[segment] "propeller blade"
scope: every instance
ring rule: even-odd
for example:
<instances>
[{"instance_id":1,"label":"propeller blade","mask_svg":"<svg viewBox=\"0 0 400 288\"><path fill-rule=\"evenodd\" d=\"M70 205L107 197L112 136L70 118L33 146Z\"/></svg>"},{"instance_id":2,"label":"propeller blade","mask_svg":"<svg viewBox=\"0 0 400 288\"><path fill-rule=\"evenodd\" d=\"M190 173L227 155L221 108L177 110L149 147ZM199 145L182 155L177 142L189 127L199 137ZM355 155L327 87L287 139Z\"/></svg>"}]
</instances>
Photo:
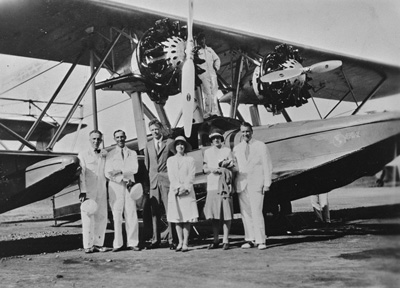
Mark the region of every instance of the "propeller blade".
<instances>
[{"instance_id":1,"label":"propeller blade","mask_svg":"<svg viewBox=\"0 0 400 288\"><path fill-rule=\"evenodd\" d=\"M302 74L303 72L303 70L301 69L295 68L293 69L288 69L276 71L269 73L264 75L260 78L261 82L268 83L272 82L276 82L286 80L291 78L296 77Z\"/></svg>"},{"instance_id":2,"label":"propeller blade","mask_svg":"<svg viewBox=\"0 0 400 288\"><path fill-rule=\"evenodd\" d=\"M189 5L188 28L188 34L185 53L186 53L186 58L182 68L181 86L181 90L183 101L183 116L184 132L186 137L190 137L192 128L193 113L193 109L195 93L195 65L193 61L194 57L193 53L194 45L192 30L193 24L193 0L189 0Z\"/></svg>"},{"instance_id":3,"label":"propeller blade","mask_svg":"<svg viewBox=\"0 0 400 288\"><path fill-rule=\"evenodd\" d=\"M341 66L342 66L342 61L338 60L333 60L329 61L326 61L314 64L307 68L307 72L314 73L324 73L335 69Z\"/></svg>"},{"instance_id":4,"label":"propeller blade","mask_svg":"<svg viewBox=\"0 0 400 288\"><path fill-rule=\"evenodd\" d=\"M194 78L195 69L193 61L189 60L186 60L183 66L182 71L182 86L183 108L183 120L185 136L190 138L192 127L193 115L195 91L194 92L195 82L195 76Z\"/></svg>"}]
</instances>

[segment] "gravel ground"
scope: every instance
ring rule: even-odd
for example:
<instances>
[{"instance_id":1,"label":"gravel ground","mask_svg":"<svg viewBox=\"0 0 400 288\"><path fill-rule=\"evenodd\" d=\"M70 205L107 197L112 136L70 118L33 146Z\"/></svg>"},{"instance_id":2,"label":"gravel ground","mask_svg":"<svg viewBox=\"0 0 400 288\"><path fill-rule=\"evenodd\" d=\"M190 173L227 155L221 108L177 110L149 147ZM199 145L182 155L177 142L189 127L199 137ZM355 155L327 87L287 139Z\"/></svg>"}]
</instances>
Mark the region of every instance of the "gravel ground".
<instances>
[{"instance_id":1,"label":"gravel ground","mask_svg":"<svg viewBox=\"0 0 400 288\"><path fill-rule=\"evenodd\" d=\"M81 248L81 229L79 221L55 227L52 219L51 202L47 200L23 207L0 215L0 287L209 287L400 287L400 191L395 188L368 189L342 189L330 197L334 223L327 227L316 227L312 222L307 199L293 203L293 210L298 213L290 222L299 223L296 230L287 231L269 230L275 232L268 239L268 249L261 251L254 249L240 249L243 241L239 219L230 240L232 248L226 251L220 249L210 250L206 248L211 241L206 225L198 225L202 237L191 239L189 252L184 253L172 251L166 248L136 252L128 251L84 254ZM112 240L112 230L107 230L106 245L111 246ZM365 199L364 203L360 203L360 199Z\"/></svg>"}]
</instances>

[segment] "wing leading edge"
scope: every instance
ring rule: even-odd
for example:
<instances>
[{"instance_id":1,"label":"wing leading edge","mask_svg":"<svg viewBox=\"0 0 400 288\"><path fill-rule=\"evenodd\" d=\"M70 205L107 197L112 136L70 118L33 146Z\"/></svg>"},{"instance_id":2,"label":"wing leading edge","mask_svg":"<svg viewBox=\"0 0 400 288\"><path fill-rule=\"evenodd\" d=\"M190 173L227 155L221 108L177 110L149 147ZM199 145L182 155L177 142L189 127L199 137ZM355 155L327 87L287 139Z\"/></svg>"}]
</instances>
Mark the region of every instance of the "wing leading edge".
<instances>
[{"instance_id":1,"label":"wing leading edge","mask_svg":"<svg viewBox=\"0 0 400 288\"><path fill-rule=\"evenodd\" d=\"M123 40L119 41L112 54L106 62L109 69L116 71L126 64L130 60L135 44L135 39L140 38L146 30L154 25L155 21L167 17L173 20L180 20L184 26L187 21L178 17L123 4L104 1L55 0L51 1L41 0L21 0L17 1L7 0L1 2L0 16L3 24L0 28L2 39L0 43L0 53L11 55L67 62L73 62L82 49L92 46L100 56L116 33L125 27ZM339 100L352 88L352 93L358 102L377 88L374 98L396 94L400 92L400 67L357 58L293 43L287 43L298 48L304 60L304 65L308 66L315 63L333 59L343 61L343 70L334 71L332 77L320 76L313 76L311 83L314 89L314 97ZM231 79L239 56L243 54L253 58L265 55L273 51L275 46L283 42L278 39L272 38L195 21L194 26L194 35L202 30L207 36L209 44L219 55L222 63L220 73L225 82L235 87ZM245 68L244 74L251 74L255 66L252 62L248 62ZM78 64L89 65L89 57L83 57ZM349 95L344 101L351 100ZM252 103L252 99L247 99L248 103Z\"/></svg>"}]
</instances>

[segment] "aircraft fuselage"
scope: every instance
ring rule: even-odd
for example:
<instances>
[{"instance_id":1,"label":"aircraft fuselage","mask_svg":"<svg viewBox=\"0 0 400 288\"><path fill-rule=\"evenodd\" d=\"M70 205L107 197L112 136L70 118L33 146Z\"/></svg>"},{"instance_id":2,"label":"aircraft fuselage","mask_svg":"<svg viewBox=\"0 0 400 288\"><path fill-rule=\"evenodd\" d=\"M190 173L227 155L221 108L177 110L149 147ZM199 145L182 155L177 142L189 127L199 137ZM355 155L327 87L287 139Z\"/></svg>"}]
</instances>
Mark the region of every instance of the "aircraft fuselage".
<instances>
[{"instance_id":1,"label":"aircraft fuselage","mask_svg":"<svg viewBox=\"0 0 400 288\"><path fill-rule=\"evenodd\" d=\"M71 183L78 176L80 171L78 158L72 155L43 152L4 151L3 151L0 154L0 213L2 213L49 197L55 194Z\"/></svg>"},{"instance_id":2,"label":"aircraft fuselage","mask_svg":"<svg viewBox=\"0 0 400 288\"><path fill-rule=\"evenodd\" d=\"M381 170L383 166L397 156L396 147L400 142L400 113L385 112L375 114L347 116L322 120L318 120L283 123L270 126L253 127L254 131L253 137L265 143L269 149L273 164L273 182L269 196L280 201L291 201L314 194L329 192L333 189L349 184L361 177L374 174ZM196 183L199 187L205 182L205 177L202 173L202 153L209 147L204 147L189 154L196 159L196 170L197 174ZM232 148L240 142L241 138L240 131L236 129L225 132L225 145Z\"/></svg>"}]
</instances>

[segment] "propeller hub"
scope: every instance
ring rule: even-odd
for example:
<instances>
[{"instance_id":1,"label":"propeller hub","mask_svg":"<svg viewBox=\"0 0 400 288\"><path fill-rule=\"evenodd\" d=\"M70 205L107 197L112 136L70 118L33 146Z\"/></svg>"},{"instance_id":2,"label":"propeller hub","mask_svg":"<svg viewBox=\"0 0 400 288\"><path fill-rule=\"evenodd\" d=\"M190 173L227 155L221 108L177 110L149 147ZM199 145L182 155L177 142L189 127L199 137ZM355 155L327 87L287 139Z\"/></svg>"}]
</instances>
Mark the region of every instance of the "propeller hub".
<instances>
[{"instance_id":1,"label":"propeller hub","mask_svg":"<svg viewBox=\"0 0 400 288\"><path fill-rule=\"evenodd\" d=\"M265 56L260 67L255 69L253 76L253 88L255 93L259 99L267 108L271 112L277 114L285 108L293 106L298 107L307 102L307 99L311 97L308 91L310 86L307 83L307 75L300 72L304 69L301 63L303 59L300 56L297 49L293 49L293 47L285 44L282 44L275 47L275 51ZM271 82L265 82L261 81L260 77L273 73L278 80ZM291 71L296 72L292 75L293 72L288 73L284 70ZM283 80L279 81L280 77Z\"/></svg>"},{"instance_id":2,"label":"propeller hub","mask_svg":"<svg viewBox=\"0 0 400 288\"><path fill-rule=\"evenodd\" d=\"M181 29L179 21L172 22L167 19L157 20L154 26L147 30L141 38L138 44L136 56L139 69L141 74L145 77L148 82L146 85L149 91L148 94L153 101L161 104L165 103L169 95L177 95L180 91L180 72L185 56L186 41L184 39L185 29Z\"/></svg>"},{"instance_id":3,"label":"propeller hub","mask_svg":"<svg viewBox=\"0 0 400 288\"><path fill-rule=\"evenodd\" d=\"M182 38L174 36L172 36L172 37L163 42L162 43L164 47L163 51L164 51L165 58L166 64L170 67L174 69L182 66L186 54L185 53L186 43Z\"/></svg>"}]
</instances>

